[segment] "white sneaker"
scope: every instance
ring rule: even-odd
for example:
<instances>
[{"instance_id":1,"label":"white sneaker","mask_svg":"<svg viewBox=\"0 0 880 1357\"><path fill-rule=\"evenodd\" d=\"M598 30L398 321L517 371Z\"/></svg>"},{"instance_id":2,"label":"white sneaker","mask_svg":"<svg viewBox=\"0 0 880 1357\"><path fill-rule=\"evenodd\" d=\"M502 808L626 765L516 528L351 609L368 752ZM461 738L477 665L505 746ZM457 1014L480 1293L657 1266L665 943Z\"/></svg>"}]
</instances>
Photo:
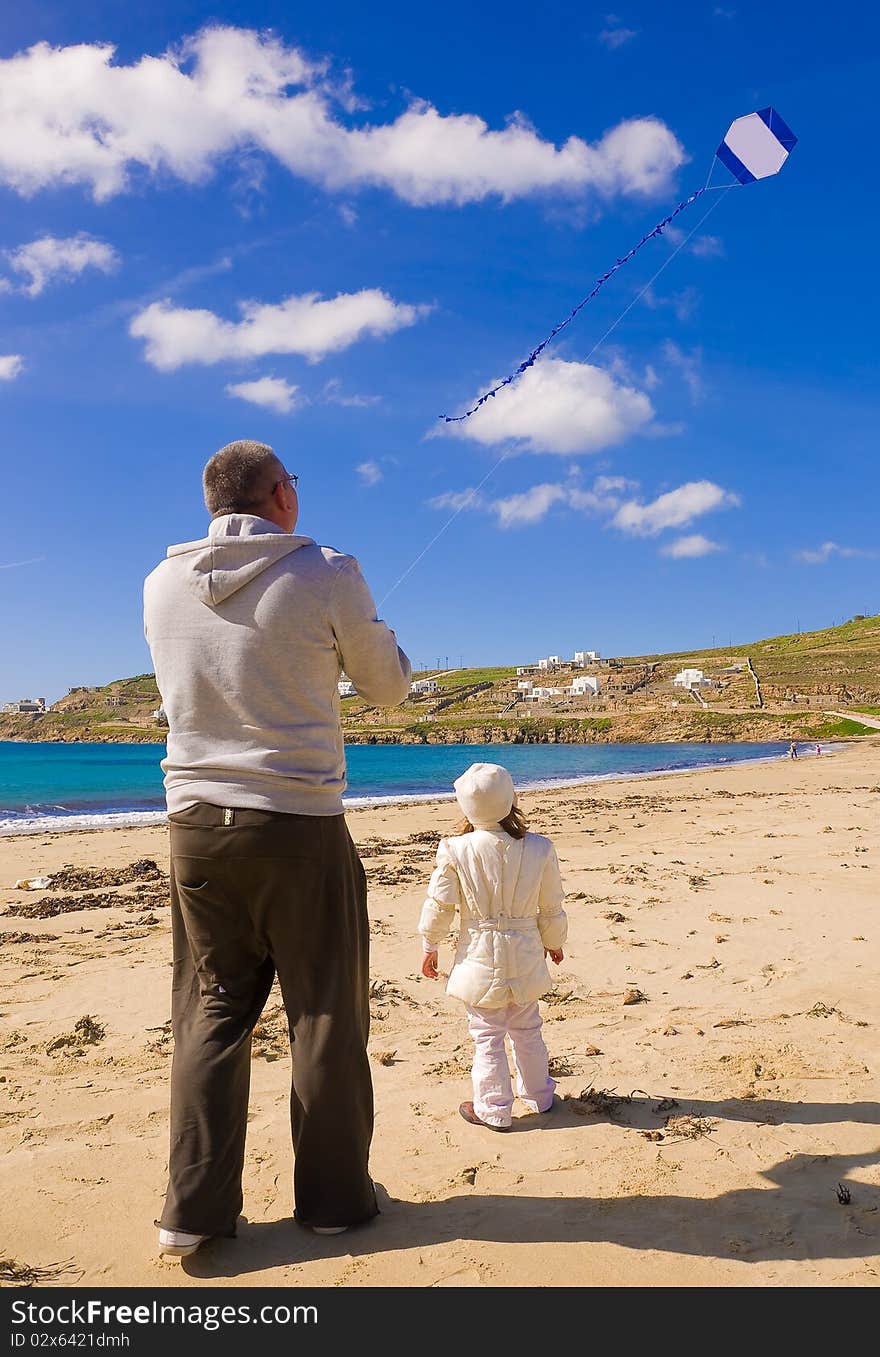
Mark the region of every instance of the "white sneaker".
<instances>
[{"instance_id":1,"label":"white sneaker","mask_svg":"<svg viewBox=\"0 0 880 1357\"><path fill-rule=\"evenodd\" d=\"M159 1228L159 1253L179 1257L186 1257L194 1253L210 1236Z\"/></svg>"},{"instance_id":2,"label":"white sneaker","mask_svg":"<svg viewBox=\"0 0 880 1357\"><path fill-rule=\"evenodd\" d=\"M346 1224L341 1226L328 1227L311 1226L312 1232L319 1235L336 1235L347 1231L349 1227Z\"/></svg>"}]
</instances>

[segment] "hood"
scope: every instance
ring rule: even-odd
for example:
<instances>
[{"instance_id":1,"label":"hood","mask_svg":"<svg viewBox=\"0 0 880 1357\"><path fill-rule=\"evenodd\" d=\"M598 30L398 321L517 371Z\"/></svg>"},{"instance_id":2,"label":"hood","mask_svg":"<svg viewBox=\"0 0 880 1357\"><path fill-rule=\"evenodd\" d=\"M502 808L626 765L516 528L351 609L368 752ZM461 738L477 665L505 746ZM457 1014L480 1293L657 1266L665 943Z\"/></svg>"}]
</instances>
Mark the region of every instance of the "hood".
<instances>
[{"instance_id":1,"label":"hood","mask_svg":"<svg viewBox=\"0 0 880 1357\"><path fill-rule=\"evenodd\" d=\"M208 606L216 606L248 584L281 559L304 546L314 544L311 538L291 534L268 520L253 515L231 514L212 519L207 537L197 541L179 544L168 548L167 558L182 558L188 574L188 583L198 598Z\"/></svg>"}]
</instances>

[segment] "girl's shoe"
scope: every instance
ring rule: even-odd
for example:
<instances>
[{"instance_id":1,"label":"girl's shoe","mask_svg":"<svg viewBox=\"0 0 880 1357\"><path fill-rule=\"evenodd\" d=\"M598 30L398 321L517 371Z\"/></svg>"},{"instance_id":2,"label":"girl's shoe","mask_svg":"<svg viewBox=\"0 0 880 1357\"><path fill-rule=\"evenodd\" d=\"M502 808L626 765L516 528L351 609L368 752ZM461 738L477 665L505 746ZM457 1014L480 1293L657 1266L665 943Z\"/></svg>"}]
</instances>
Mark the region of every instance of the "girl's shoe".
<instances>
[{"instance_id":1,"label":"girl's shoe","mask_svg":"<svg viewBox=\"0 0 880 1357\"><path fill-rule=\"evenodd\" d=\"M460 1115L470 1124L484 1127L493 1131L502 1132L506 1132L510 1130L510 1125L495 1125L484 1121L477 1116L474 1110L473 1102L468 1101L462 1103L459 1108Z\"/></svg>"},{"instance_id":2,"label":"girl's shoe","mask_svg":"<svg viewBox=\"0 0 880 1357\"><path fill-rule=\"evenodd\" d=\"M315 1226L310 1227L313 1233L320 1235L336 1235L347 1231L349 1227L346 1225L329 1227Z\"/></svg>"}]
</instances>

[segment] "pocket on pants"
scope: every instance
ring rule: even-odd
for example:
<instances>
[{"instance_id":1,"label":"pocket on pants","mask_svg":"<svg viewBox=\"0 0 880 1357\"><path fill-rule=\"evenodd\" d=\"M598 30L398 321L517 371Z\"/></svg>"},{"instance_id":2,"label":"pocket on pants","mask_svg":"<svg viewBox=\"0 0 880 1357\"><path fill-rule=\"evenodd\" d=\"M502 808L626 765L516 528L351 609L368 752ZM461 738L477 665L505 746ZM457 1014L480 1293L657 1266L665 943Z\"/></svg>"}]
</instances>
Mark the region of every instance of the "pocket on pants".
<instances>
[{"instance_id":1,"label":"pocket on pants","mask_svg":"<svg viewBox=\"0 0 880 1357\"><path fill-rule=\"evenodd\" d=\"M231 887L222 863L207 860L174 858L172 865L180 912L192 960L202 993L235 993L242 988L249 988L254 971L265 959L265 949L255 935L246 900L240 892Z\"/></svg>"}]
</instances>

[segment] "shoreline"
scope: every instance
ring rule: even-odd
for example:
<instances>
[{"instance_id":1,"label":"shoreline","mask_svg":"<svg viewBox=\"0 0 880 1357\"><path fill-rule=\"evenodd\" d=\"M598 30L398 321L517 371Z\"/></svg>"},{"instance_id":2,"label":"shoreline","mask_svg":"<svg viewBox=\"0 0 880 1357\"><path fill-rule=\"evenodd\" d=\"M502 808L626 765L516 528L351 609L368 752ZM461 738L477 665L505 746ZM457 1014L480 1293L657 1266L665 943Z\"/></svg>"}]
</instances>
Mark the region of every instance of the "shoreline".
<instances>
[{"instance_id":1,"label":"shoreline","mask_svg":"<svg viewBox=\"0 0 880 1357\"><path fill-rule=\"evenodd\" d=\"M44 816L36 819L30 827L19 830L0 821L0 840L22 838L47 834L92 833L118 829L164 827L167 822L165 809L151 809L142 811L115 810L71 812L69 817ZM788 755L780 753L679 768L666 768L644 771L599 773L575 778L547 779L517 784L517 792L527 793L569 789L582 786L663 778L771 764L786 760ZM454 792L409 793L343 798L343 813L348 814L360 810L440 804L454 800ZM839 755L852 741L839 740L823 748L821 758ZM806 760L818 757L812 749L798 756ZM88 821L102 817L112 822L97 824Z\"/></svg>"}]
</instances>

